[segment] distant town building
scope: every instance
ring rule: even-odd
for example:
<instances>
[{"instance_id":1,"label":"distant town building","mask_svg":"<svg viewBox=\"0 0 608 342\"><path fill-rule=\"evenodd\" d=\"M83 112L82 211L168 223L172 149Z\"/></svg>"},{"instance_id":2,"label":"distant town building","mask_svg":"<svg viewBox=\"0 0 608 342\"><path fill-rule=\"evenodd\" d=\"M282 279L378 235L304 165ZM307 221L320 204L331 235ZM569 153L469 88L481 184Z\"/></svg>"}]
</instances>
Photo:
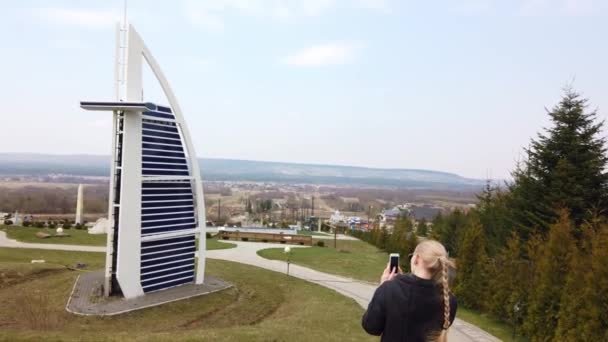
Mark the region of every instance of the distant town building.
<instances>
[{"instance_id":1,"label":"distant town building","mask_svg":"<svg viewBox=\"0 0 608 342\"><path fill-rule=\"evenodd\" d=\"M346 217L337 210L334 212L335 213L331 215L329 220L331 224L345 223L346 221Z\"/></svg>"}]
</instances>

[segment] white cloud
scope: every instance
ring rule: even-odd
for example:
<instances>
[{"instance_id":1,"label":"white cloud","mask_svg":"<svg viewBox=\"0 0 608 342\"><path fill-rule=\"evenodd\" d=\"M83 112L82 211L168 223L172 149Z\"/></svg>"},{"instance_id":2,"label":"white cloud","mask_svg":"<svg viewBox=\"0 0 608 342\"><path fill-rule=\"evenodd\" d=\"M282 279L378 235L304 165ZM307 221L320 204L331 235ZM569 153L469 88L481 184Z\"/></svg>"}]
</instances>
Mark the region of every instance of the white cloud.
<instances>
[{"instance_id":1,"label":"white cloud","mask_svg":"<svg viewBox=\"0 0 608 342\"><path fill-rule=\"evenodd\" d=\"M384 12L388 11L390 7L389 4L389 0L358 0L357 2L359 7L364 8L370 9L378 11Z\"/></svg>"},{"instance_id":2,"label":"white cloud","mask_svg":"<svg viewBox=\"0 0 608 342\"><path fill-rule=\"evenodd\" d=\"M562 13L570 15L587 15L593 13L593 0L565 0L564 6L562 8Z\"/></svg>"},{"instance_id":3,"label":"white cloud","mask_svg":"<svg viewBox=\"0 0 608 342\"><path fill-rule=\"evenodd\" d=\"M341 7L364 9L379 11L387 11L389 0L214 0L206 1L184 0L183 5L184 13L187 19L194 25L214 31L222 30L224 27L224 16L228 13L237 13L242 15L261 16L277 19L283 19L301 16L318 16Z\"/></svg>"},{"instance_id":4,"label":"white cloud","mask_svg":"<svg viewBox=\"0 0 608 342\"><path fill-rule=\"evenodd\" d=\"M455 11L459 14L468 15L477 15L486 13L492 9L494 5L494 0L467 0L454 3L455 7Z\"/></svg>"},{"instance_id":5,"label":"white cloud","mask_svg":"<svg viewBox=\"0 0 608 342\"><path fill-rule=\"evenodd\" d=\"M546 0L522 0L520 10L520 14L526 16L558 15L574 16L585 15L589 15L593 14L597 3L592 0L558 0L554 1Z\"/></svg>"},{"instance_id":6,"label":"white cloud","mask_svg":"<svg viewBox=\"0 0 608 342\"><path fill-rule=\"evenodd\" d=\"M313 46L308 48L303 49L283 59L282 62L289 65L298 66L307 66L305 67L343 64L350 62L354 59L356 53L360 46L356 44L339 42L341 43L336 43Z\"/></svg>"},{"instance_id":7,"label":"white cloud","mask_svg":"<svg viewBox=\"0 0 608 342\"><path fill-rule=\"evenodd\" d=\"M41 19L50 23L69 26L75 26L92 29L101 29L110 28L114 26L116 22L120 20L120 15L115 12L107 10L98 10L96 11L88 10L66 9L60 8L37 8L33 10L33 15Z\"/></svg>"}]
</instances>

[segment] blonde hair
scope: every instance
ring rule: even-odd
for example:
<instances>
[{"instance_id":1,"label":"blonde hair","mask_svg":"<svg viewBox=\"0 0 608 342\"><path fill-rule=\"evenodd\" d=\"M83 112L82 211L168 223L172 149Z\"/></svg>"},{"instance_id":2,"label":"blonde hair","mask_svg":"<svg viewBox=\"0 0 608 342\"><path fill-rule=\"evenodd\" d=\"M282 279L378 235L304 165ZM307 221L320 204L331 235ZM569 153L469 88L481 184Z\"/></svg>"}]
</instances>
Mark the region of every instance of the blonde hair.
<instances>
[{"instance_id":1,"label":"blonde hair","mask_svg":"<svg viewBox=\"0 0 608 342\"><path fill-rule=\"evenodd\" d=\"M437 341L442 342L447 342L447 332L450 325L450 300L449 293L448 272L450 267L454 268L455 266L453 262L448 257L445 247L437 241L433 240L424 240L418 244L414 251L421 259L425 267L431 274L434 280L443 287L444 317L443 328L436 338Z\"/></svg>"}]
</instances>

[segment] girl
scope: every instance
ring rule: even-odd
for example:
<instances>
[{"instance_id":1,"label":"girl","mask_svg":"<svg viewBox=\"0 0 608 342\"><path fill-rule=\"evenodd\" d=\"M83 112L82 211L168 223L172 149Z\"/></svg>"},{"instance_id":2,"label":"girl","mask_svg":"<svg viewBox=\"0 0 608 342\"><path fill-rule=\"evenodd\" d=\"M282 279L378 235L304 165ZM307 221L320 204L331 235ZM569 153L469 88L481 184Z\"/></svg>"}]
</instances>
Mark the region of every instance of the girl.
<instances>
[{"instance_id":1,"label":"girl","mask_svg":"<svg viewBox=\"0 0 608 342\"><path fill-rule=\"evenodd\" d=\"M425 240L419 244L410 256L411 273L403 275L400 268L398 273L390 270L388 264L381 278L381 284L377 289L362 319L362 326L370 335L382 335L381 341L436 341L443 342L447 341L447 331L455 317L457 305L455 297L450 293L448 283L448 269L454 267L453 262L449 260L444 246L439 242L432 240Z\"/></svg>"}]
</instances>

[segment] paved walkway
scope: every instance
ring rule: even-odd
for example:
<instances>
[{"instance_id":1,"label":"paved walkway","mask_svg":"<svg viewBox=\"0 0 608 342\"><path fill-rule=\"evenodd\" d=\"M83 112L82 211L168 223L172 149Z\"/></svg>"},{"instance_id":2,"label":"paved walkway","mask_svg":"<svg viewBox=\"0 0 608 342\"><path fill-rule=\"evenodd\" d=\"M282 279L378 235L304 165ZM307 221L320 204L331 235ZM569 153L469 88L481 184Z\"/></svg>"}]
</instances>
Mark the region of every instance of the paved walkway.
<instances>
[{"instance_id":1,"label":"paved walkway","mask_svg":"<svg viewBox=\"0 0 608 342\"><path fill-rule=\"evenodd\" d=\"M346 296L354 299L359 305L365 309L372 297L377 285L321 272L297 265L291 264L290 269L290 275L334 290ZM282 261L265 259L257 255L258 250L270 248L285 248L284 244L259 243L249 242L229 241L229 243L237 244L237 248L217 250L210 250L206 252L207 258L232 261L250 265L282 273L286 273L286 263ZM472 325L457 318L449 332L449 341L454 342L492 342L501 340ZM0 247L48 249L95 252L105 252L105 247L74 245L42 244L18 242L7 238L5 232L0 231ZM293 248L308 248L303 246L289 245Z\"/></svg>"}]
</instances>

